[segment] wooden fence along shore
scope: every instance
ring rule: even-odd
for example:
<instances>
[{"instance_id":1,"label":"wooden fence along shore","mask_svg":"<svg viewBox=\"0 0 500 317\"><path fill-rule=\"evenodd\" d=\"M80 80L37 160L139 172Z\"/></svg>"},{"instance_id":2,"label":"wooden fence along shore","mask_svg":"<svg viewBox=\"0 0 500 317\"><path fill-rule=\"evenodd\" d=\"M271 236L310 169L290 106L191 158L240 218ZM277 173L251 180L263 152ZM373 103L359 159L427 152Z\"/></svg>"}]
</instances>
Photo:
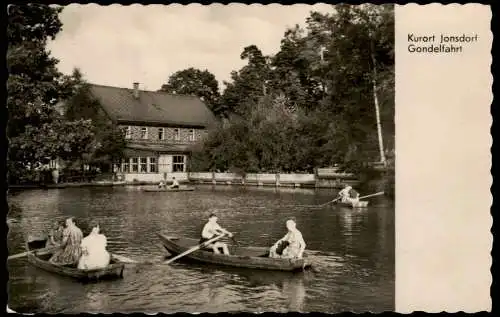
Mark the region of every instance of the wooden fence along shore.
<instances>
[{"instance_id":1,"label":"wooden fence along shore","mask_svg":"<svg viewBox=\"0 0 500 317\"><path fill-rule=\"evenodd\" d=\"M154 178L147 174L149 178L141 179L141 174L129 175L123 180L104 180L88 182L77 182L41 185L14 185L8 187L14 189L45 188L64 188L77 187L100 186L148 185L158 184L160 180L166 179L167 183L171 182L173 176L181 183L221 185L262 186L291 187L312 188L340 188L347 184L356 186L359 182L353 174L343 173L338 173L335 168L318 168L314 174L288 173L287 174L277 173L250 173L243 176L236 173L200 172L174 173L174 175L159 175L154 174Z\"/></svg>"},{"instance_id":2,"label":"wooden fence along shore","mask_svg":"<svg viewBox=\"0 0 500 317\"><path fill-rule=\"evenodd\" d=\"M336 169L330 168L318 168L315 174L303 174L295 173L291 174L273 173L249 173L244 176L234 173L218 173L214 172L194 173L188 173L188 178L190 182L197 184L230 185L255 186L297 187L316 188L341 188L346 184L355 185L359 182L353 174L341 173L336 172Z\"/></svg>"}]
</instances>

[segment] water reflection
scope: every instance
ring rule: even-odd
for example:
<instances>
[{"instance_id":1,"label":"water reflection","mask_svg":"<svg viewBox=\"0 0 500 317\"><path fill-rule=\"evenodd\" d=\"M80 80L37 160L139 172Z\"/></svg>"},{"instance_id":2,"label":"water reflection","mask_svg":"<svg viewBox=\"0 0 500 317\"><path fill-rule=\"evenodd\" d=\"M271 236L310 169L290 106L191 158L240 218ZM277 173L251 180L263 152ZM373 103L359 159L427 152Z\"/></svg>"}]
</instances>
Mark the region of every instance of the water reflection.
<instances>
[{"instance_id":1,"label":"water reflection","mask_svg":"<svg viewBox=\"0 0 500 317\"><path fill-rule=\"evenodd\" d=\"M69 313L88 312L190 312L261 311L338 312L342 310L363 310L380 311L393 309L394 287L394 239L393 206L380 199L363 212L337 206L311 209L303 206L323 203L332 199L332 191L288 188L283 189L250 187L216 187L196 185L197 191L182 193L146 193L135 187L103 188L71 188L60 190L37 190L22 192L10 197L11 213L20 222L11 224L8 239L9 253L12 249L22 252L26 235L45 233L54 219L74 216L83 223L98 219L108 239L109 250L139 260L161 260L167 254L156 235L160 231L197 238L211 210L217 209L221 225L236 233L235 237L240 246L260 246L269 247L286 233L285 222L289 217L295 217L317 271L297 274L226 268L189 263L181 261L170 265L126 266L124 280L86 285L31 267L24 258L9 261L9 306L16 311L27 312Z\"/></svg>"}]
</instances>

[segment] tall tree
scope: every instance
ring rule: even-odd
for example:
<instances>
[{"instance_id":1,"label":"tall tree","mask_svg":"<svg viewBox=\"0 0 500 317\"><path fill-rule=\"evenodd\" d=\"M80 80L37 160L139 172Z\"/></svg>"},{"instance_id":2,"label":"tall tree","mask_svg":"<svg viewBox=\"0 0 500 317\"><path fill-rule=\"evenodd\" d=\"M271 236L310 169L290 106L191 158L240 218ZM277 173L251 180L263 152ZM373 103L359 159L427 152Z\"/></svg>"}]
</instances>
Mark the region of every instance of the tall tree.
<instances>
[{"instance_id":1,"label":"tall tree","mask_svg":"<svg viewBox=\"0 0 500 317\"><path fill-rule=\"evenodd\" d=\"M99 101L92 94L90 84L83 79L83 75L79 69L74 69L72 75L66 78L67 85L72 88L70 96L64 102L64 116L68 121L83 120L90 120L91 123L88 129L91 129L93 138L92 141L93 146L85 149L80 158L83 163L98 165L105 170L114 162L122 158L126 143L123 132L103 111Z\"/></svg>"},{"instance_id":2,"label":"tall tree","mask_svg":"<svg viewBox=\"0 0 500 317\"><path fill-rule=\"evenodd\" d=\"M220 96L218 84L215 76L207 70L201 70L193 68L187 68L189 69L182 70L175 73L169 77L168 82L161 87L160 91L164 91L168 93L194 95L202 98L209 108L217 115L219 111L219 100Z\"/></svg>"},{"instance_id":3,"label":"tall tree","mask_svg":"<svg viewBox=\"0 0 500 317\"><path fill-rule=\"evenodd\" d=\"M226 86L221 98L221 111L226 114L232 112L242 114L252 110L250 109L259 102L260 98L269 92L270 66L270 61L269 57L263 55L260 49L256 45L251 45L244 48L240 56L241 60L247 60L247 64L237 72L233 71L231 75L232 82L223 82Z\"/></svg>"},{"instance_id":4,"label":"tall tree","mask_svg":"<svg viewBox=\"0 0 500 317\"><path fill-rule=\"evenodd\" d=\"M8 164L10 177L14 178L28 166L33 167L41 163L33 153L37 153L38 149L32 148L33 144L29 142L29 137L39 132L57 116L55 105L59 98L64 92L64 88L61 84L61 75L56 68L57 60L51 57L45 47L48 39L53 39L60 30L62 25L57 15L62 9L42 4L8 5L7 38L8 43L7 54L7 68L9 75L7 82L7 102L8 114L7 133L9 140Z\"/></svg>"}]
</instances>

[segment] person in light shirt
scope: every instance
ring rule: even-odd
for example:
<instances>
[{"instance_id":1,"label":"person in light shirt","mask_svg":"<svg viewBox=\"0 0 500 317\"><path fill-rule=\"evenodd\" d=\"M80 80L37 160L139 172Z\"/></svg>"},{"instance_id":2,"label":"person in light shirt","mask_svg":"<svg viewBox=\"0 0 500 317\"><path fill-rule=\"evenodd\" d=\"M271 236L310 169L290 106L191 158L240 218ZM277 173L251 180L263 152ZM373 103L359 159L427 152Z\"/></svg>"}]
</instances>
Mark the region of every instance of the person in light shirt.
<instances>
[{"instance_id":1,"label":"person in light shirt","mask_svg":"<svg viewBox=\"0 0 500 317\"><path fill-rule=\"evenodd\" d=\"M215 214L211 214L207 223L205 224L201 233L201 238L199 243L201 244L214 238L219 235L225 234L229 237L233 237L233 234L220 226L217 222L218 218ZM219 248L223 250L223 254L229 255L229 251L227 246L225 243L216 241L205 246L212 249L215 254L220 254Z\"/></svg>"},{"instance_id":2,"label":"person in light shirt","mask_svg":"<svg viewBox=\"0 0 500 317\"><path fill-rule=\"evenodd\" d=\"M173 178L173 182L171 186L168 187L171 189L176 189L180 187L178 186L180 186L178 182L175 178L174 176Z\"/></svg>"},{"instance_id":3,"label":"person in light shirt","mask_svg":"<svg viewBox=\"0 0 500 317\"><path fill-rule=\"evenodd\" d=\"M295 221L290 219L286 221L286 226L288 231L286 235L281 239L276 242L270 249L269 256L273 258L280 258L301 259L306 246L306 244L300 231L296 227Z\"/></svg>"},{"instance_id":4,"label":"person in light shirt","mask_svg":"<svg viewBox=\"0 0 500 317\"><path fill-rule=\"evenodd\" d=\"M78 269L88 270L95 269L99 269L104 268L109 265L111 257L109 253L106 249L107 245L107 240L106 236L100 233L100 229L98 224L92 228L91 233L81 241L82 255L78 264Z\"/></svg>"}]
</instances>

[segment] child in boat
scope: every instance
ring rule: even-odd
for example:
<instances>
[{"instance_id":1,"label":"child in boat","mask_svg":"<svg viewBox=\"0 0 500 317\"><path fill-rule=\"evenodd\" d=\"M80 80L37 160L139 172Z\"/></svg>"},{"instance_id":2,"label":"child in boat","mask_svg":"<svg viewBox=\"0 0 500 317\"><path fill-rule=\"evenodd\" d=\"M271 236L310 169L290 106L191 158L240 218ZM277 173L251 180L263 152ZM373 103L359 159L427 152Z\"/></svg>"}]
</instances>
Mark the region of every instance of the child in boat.
<instances>
[{"instance_id":1,"label":"child in boat","mask_svg":"<svg viewBox=\"0 0 500 317\"><path fill-rule=\"evenodd\" d=\"M82 255L78 264L78 269L90 270L91 269L99 269L104 268L109 265L111 257L109 253L106 249L107 243L107 239L104 235L100 233L100 229L98 224L93 227L91 233L86 237L82 240L81 245L82 251Z\"/></svg>"},{"instance_id":2,"label":"child in boat","mask_svg":"<svg viewBox=\"0 0 500 317\"><path fill-rule=\"evenodd\" d=\"M176 181L175 177L173 177L173 182L171 186L168 188L173 189L179 188L179 184L177 180Z\"/></svg>"},{"instance_id":3,"label":"child in boat","mask_svg":"<svg viewBox=\"0 0 500 317\"><path fill-rule=\"evenodd\" d=\"M306 246L306 244L300 231L296 227L295 221L290 219L286 221L286 226L288 230L287 234L283 238L279 240L270 248L270 252L269 256L273 258L282 258L301 259Z\"/></svg>"},{"instance_id":4,"label":"child in boat","mask_svg":"<svg viewBox=\"0 0 500 317\"><path fill-rule=\"evenodd\" d=\"M53 254L49 261L54 264L65 265L76 265L80 259L81 253L81 242L83 238L83 234L81 230L77 227L72 218L68 218L66 221L66 227L63 232L63 236L61 244L60 244L62 248Z\"/></svg>"},{"instance_id":5,"label":"child in boat","mask_svg":"<svg viewBox=\"0 0 500 317\"><path fill-rule=\"evenodd\" d=\"M201 234L201 238L199 242L201 244L214 238L218 235L225 234L232 238L233 234L220 226L217 222L218 218L215 214L210 214L208 222L204 226ZM229 251L227 245L224 243L216 241L216 242L207 245L208 248L212 248L213 252L217 254L220 254L219 248L223 250L223 254L229 255Z\"/></svg>"},{"instance_id":6,"label":"child in boat","mask_svg":"<svg viewBox=\"0 0 500 317\"><path fill-rule=\"evenodd\" d=\"M63 238L64 227L64 223L59 221L55 221L57 222L54 222L53 226L48 235L48 238L46 243L46 247L56 247L61 245Z\"/></svg>"},{"instance_id":7,"label":"child in boat","mask_svg":"<svg viewBox=\"0 0 500 317\"><path fill-rule=\"evenodd\" d=\"M165 188L165 183L162 181L164 180L160 181L159 185L158 186L159 189L161 189Z\"/></svg>"}]
</instances>

